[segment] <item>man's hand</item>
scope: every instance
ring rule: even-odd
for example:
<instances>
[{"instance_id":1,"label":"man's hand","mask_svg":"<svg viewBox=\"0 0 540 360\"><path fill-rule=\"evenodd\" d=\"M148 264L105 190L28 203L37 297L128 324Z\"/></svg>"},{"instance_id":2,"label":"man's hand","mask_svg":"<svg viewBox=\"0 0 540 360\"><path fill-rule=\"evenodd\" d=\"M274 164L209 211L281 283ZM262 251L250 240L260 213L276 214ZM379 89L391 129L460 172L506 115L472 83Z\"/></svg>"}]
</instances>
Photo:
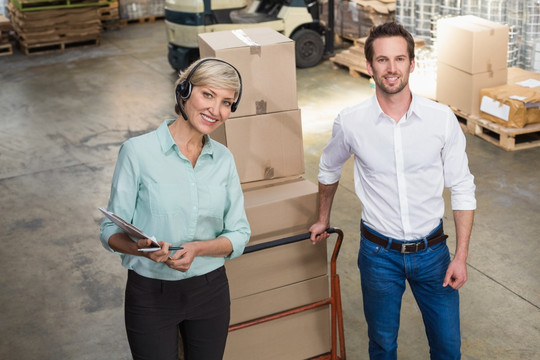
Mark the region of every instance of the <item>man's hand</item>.
<instances>
[{"instance_id":1,"label":"man's hand","mask_svg":"<svg viewBox=\"0 0 540 360\"><path fill-rule=\"evenodd\" d=\"M316 244L321 241L325 240L331 235L326 232L328 228L327 224L319 222L317 222L310 227L309 231L311 234L310 238L312 242L312 244Z\"/></svg>"},{"instance_id":2,"label":"man's hand","mask_svg":"<svg viewBox=\"0 0 540 360\"><path fill-rule=\"evenodd\" d=\"M472 229L474 217L474 210L454 210L453 213L456 230L456 250L455 255L447 270L443 284L443 288L449 285L454 289L458 289L462 287L468 279L467 274L466 260L468 256L468 252L470 237Z\"/></svg>"},{"instance_id":3,"label":"man's hand","mask_svg":"<svg viewBox=\"0 0 540 360\"><path fill-rule=\"evenodd\" d=\"M468 278L467 273L466 262L456 259L455 259L449 264L443 284L443 288L449 285L454 289L458 290L464 285Z\"/></svg>"}]
</instances>

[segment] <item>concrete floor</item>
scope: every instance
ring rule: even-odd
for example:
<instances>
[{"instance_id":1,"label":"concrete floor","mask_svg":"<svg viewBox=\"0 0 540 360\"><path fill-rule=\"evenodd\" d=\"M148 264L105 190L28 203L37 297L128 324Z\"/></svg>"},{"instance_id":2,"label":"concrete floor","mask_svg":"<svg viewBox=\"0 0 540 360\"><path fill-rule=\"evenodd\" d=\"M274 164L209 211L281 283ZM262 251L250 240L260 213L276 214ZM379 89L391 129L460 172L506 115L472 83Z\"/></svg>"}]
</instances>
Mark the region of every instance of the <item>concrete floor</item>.
<instances>
[{"instance_id":1,"label":"concrete floor","mask_svg":"<svg viewBox=\"0 0 540 360\"><path fill-rule=\"evenodd\" d=\"M173 83L176 76L167 63L167 49L164 22L129 25L121 30L104 32L101 46L63 53L28 57L18 53L0 58L0 221L1 234L0 359L129 359L129 353L123 322L123 294L126 274L117 257L105 252L98 239L101 216L97 208L107 204L111 177L119 145L128 138L154 129L166 118L173 116ZM476 178L478 206L468 262L470 279L461 292L464 359L540 359L540 183L539 178L540 148L507 152L477 137L467 134L470 168ZM372 93L366 78L352 78L345 69L336 69L326 60L317 67L297 71L299 106L302 110L305 150L306 178L316 183L318 157L329 137L332 121L342 107L356 103ZM345 238L338 264L338 271L341 277L347 357L354 360L367 359L367 334L363 317L356 257L359 239L358 227L360 204L354 194L351 165L349 160L337 195L333 215L333 225L344 229ZM399 345L399 359L428 359L428 350L420 315L408 289L404 298ZM452 238L454 233L453 222L449 215L445 228Z\"/></svg>"}]
</instances>

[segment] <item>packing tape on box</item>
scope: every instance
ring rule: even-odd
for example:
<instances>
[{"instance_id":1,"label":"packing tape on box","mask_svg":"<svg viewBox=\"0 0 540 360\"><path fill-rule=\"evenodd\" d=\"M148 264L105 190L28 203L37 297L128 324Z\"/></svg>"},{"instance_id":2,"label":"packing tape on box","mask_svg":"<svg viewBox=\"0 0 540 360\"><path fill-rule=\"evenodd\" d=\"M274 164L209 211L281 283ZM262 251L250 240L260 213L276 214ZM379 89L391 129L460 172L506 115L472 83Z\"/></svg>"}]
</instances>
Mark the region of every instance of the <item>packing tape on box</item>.
<instances>
[{"instance_id":1,"label":"packing tape on box","mask_svg":"<svg viewBox=\"0 0 540 360\"><path fill-rule=\"evenodd\" d=\"M267 103L265 100L255 101L256 110L256 114L258 115L265 114L267 113Z\"/></svg>"},{"instance_id":2,"label":"packing tape on box","mask_svg":"<svg viewBox=\"0 0 540 360\"><path fill-rule=\"evenodd\" d=\"M261 54L261 45L252 40L243 30L239 29L235 30L232 30L232 33L240 40L250 47L250 52L252 55L255 54L260 56Z\"/></svg>"}]
</instances>

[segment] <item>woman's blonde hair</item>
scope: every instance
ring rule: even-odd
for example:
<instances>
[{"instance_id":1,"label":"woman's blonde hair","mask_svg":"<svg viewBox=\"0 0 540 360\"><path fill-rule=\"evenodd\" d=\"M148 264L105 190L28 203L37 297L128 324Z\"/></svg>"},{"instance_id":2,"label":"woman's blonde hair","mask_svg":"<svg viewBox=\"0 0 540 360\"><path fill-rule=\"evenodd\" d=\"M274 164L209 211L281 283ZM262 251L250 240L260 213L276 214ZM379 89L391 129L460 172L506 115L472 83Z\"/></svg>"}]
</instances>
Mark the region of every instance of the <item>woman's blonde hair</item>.
<instances>
[{"instance_id":1,"label":"woman's blonde hair","mask_svg":"<svg viewBox=\"0 0 540 360\"><path fill-rule=\"evenodd\" d=\"M237 101L239 97L241 89L241 79L239 74L233 66L226 62L218 58L202 58L192 63L190 66L180 73L179 77L175 84L175 89L183 82L189 80L193 86L209 86L224 89L229 89L234 90L234 100ZM177 99L179 103L183 106L185 101L184 99Z\"/></svg>"}]
</instances>

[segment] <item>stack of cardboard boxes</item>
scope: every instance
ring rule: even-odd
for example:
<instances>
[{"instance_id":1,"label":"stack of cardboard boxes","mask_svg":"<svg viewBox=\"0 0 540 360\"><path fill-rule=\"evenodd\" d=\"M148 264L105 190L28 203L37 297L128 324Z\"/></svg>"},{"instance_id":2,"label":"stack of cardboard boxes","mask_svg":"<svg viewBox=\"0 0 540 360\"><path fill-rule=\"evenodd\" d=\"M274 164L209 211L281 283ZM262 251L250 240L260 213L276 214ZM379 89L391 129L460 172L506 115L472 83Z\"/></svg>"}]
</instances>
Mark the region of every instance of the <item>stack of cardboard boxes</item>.
<instances>
[{"instance_id":1,"label":"stack of cardboard boxes","mask_svg":"<svg viewBox=\"0 0 540 360\"><path fill-rule=\"evenodd\" d=\"M11 44L9 40L9 32L14 29L11 24L9 19L0 14L0 56L6 55L10 55L13 53Z\"/></svg>"},{"instance_id":2,"label":"stack of cardboard boxes","mask_svg":"<svg viewBox=\"0 0 540 360\"><path fill-rule=\"evenodd\" d=\"M101 34L101 22L95 5L100 1L82 3L76 7L72 7L64 2L58 5L53 2L45 1L32 1L22 0L20 1L13 1L8 4L9 15L21 50L27 55L40 54L61 51L71 48L78 48L95 45L99 45Z\"/></svg>"},{"instance_id":3,"label":"stack of cardboard boxes","mask_svg":"<svg viewBox=\"0 0 540 360\"><path fill-rule=\"evenodd\" d=\"M480 112L480 93L481 89L507 84L507 61L509 34L508 26L470 15L440 19L437 23L437 84L436 97L438 101L454 107L467 114L479 116Z\"/></svg>"},{"instance_id":4,"label":"stack of cardboard boxes","mask_svg":"<svg viewBox=\"0 0 540 360\"><path fill-rule=\"evenodd\" d=\"M245 208L252 232L249 245L259 244L286 237L305 233L317 218L317 186L303 178L304 166L301 114L298 106L296 86L295 48L292 40L268 27L199 34L200 57L217 57L230 63L238 69L243 79L242 97L238 108L224 124L212 134L212 138L226 145L234 155L245 198ZM313 246L309 240L297 242L243 255L226 263L231 295L231 326L328 298L329 290L327 267L327 251L325 243ZM330 310L326 306L230 332L224 359L289 359L310 358L330 351Z\"/></svg>"}]
</instances>

